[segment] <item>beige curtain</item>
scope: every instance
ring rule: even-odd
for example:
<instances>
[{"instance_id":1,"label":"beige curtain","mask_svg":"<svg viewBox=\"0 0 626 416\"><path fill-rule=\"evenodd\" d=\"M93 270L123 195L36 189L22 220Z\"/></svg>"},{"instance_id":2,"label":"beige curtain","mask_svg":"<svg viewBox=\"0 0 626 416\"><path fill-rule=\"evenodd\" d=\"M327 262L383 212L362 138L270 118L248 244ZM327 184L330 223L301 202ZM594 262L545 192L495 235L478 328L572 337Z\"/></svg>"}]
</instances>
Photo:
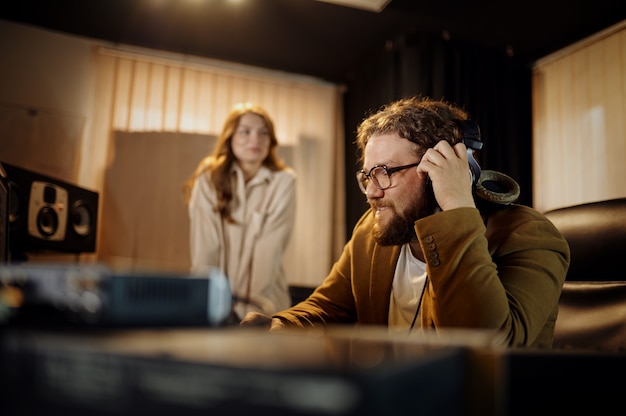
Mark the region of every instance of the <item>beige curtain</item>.
<instances>
[{"instance_id":1,"label":"beige curtain","mask_svg":"<svg viewBox=\"0 0 626 416\"><path fill-rule=\"evenodd\" d=\"M591 37L538 61L534 68L533 81L533 172L534 206L541 211L582 203L622 197L626 197L626 20Z\"/></svg>"},{"instance_id":2,"label":"beige curtain","mask_svg":"<svg viewBox=\"0 0 626 416\"><path fill-rule=\"evenodd\" d=\"M210 152L209 144L201 151L197 140L182 140L183 136L212 137L217 135L230 108L239 101L254 101L264 106L274 118L278 137L286 160L298 172L297 221L285 266L290 283L311 286L318 285L326 275L343 246L345 233L343 176L343 137L341 91L338 86L307 77L212 61L135 49L119 50L97 47L93 55L95 69L92 120L82 151L80 181L101 192L101 206L108 209L100 218L99 260L112 266L127 269L149 269L187 272L188 253L180 253L181 237L186 247L188 230L179 230L175 237L155 241L155 229L172 229L159 223L164 218L172 218L172 213L163 213L163 203L150 209L144 198L162 199L163 190L156 191L154 187L167 183L175 201L182 199L182 179L192 172L200 156ZM124 145L120 140L133 140L133 136L142 139L142 147ZM136 186L114 186L113 180L131 182L141 177ZM169 170L175 170L180 180L173 183ZM178 257L154 254L169 251ZM187 214L177 207L178 216Z\"/></svg>"}]
</instances>

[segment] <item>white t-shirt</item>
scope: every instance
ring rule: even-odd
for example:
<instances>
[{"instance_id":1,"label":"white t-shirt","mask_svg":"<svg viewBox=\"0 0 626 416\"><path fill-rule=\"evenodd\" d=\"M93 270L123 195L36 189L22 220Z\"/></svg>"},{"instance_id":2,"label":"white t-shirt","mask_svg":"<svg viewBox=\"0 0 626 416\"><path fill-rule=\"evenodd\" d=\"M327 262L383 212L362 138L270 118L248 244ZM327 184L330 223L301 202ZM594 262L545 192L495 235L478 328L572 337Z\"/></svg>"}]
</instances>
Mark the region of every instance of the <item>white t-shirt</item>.
<instances>
[{"instance_id":1,"label":"white t-shirt","mask_svg":"<svg viewBox=\"0 0 626 416\"><path fill-rule=\"evenodd\" d=\"M389 329L395 331L400 331L404 330L409 331L413 328L420 328L419 318L421 301L427 280L426 263L419 260L413 256L408 244L402 246L400 255L397 263L392 286L389 314Z\"/></svg>"}]
</instances>

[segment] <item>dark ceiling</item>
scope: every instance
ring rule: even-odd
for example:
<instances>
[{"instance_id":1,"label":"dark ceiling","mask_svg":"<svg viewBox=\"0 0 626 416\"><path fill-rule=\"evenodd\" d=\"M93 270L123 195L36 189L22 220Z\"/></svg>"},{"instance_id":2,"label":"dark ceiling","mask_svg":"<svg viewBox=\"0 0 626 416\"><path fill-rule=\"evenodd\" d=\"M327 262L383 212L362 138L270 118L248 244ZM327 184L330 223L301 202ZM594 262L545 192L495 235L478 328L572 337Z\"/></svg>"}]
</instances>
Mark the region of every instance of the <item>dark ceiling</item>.
<instances>
[{"instance_id":1,"label":"dark ceiling","mask_svg":"<svg viewBox=\"0 0 626 416\"><path fill-rule=\"evenodd\" d=\"M528 64L548 54L626 19L626 0L604 0L583 1L567 0L530 0L513 2L504 0L393 0L379 13L311 0L219 0L4 0L0 6L0 18L76 35L123 44L145 47L229 61L318 77L333 82L344 82L352 69L372 50L380 50L386 42L407 33L441 36L446 32L450 39L480 44L506 53L507 48Z\"/></svg>"}]
</instances>

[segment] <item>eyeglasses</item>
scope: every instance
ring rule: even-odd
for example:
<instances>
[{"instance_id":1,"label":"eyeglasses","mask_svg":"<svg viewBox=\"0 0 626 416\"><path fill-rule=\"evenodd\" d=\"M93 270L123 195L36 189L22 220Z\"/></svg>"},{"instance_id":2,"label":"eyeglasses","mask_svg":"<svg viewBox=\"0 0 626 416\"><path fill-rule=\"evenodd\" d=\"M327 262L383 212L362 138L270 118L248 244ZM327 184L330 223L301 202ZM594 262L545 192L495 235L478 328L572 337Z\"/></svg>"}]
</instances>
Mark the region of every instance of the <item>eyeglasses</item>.
<instances>
[{"instance_id":1,"label":"eyeglasses","mask_svg":"<svg viewBox=\"0 0 626 416\"><path fill-rule=\"evenodd\" d=\"M367 174L364 170L356 171L356 179L361 190L365 195L367 192L367 187L371 179L380 190L384 190L388 188L392 185L391 180L391 174L413 167L417 166L420 162L416 163L390 168L385 165L377 165L371 168Z\"/></svg>"}]
</instances>

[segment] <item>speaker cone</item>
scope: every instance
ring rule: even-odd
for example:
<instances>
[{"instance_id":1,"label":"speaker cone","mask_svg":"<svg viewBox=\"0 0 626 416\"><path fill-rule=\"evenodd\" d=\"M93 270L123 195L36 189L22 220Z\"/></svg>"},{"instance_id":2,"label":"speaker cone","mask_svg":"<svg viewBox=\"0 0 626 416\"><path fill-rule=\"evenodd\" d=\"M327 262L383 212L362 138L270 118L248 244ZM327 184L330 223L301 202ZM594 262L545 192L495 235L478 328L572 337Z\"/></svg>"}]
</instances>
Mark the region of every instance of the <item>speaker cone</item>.
<instances>
[{"instance_id":1,"label":"speaker cone","mask_svg":"<svg viewBox=\"0 0 626 416\"><path fill-rule=\"evenodd\" d=\"M54 235L57 231L59 223L59 218L55 210L48 206L44 206L39 212L37 218L37 228L40 234L45 237L50 237Z\"/></svg>"},{"instance_id":2,"label":"speaker cone","mask_svg":"<svg viewBox=\"0 0 626 416\"><path fill-rule=\"evenodd\" d=\"M92 214L90 209L84 202L79 200L74 203L72 207L71 218L71 225L74 232L79 236L83 237L87 237L92 231Z\"/></svg>"}]
</instances>

